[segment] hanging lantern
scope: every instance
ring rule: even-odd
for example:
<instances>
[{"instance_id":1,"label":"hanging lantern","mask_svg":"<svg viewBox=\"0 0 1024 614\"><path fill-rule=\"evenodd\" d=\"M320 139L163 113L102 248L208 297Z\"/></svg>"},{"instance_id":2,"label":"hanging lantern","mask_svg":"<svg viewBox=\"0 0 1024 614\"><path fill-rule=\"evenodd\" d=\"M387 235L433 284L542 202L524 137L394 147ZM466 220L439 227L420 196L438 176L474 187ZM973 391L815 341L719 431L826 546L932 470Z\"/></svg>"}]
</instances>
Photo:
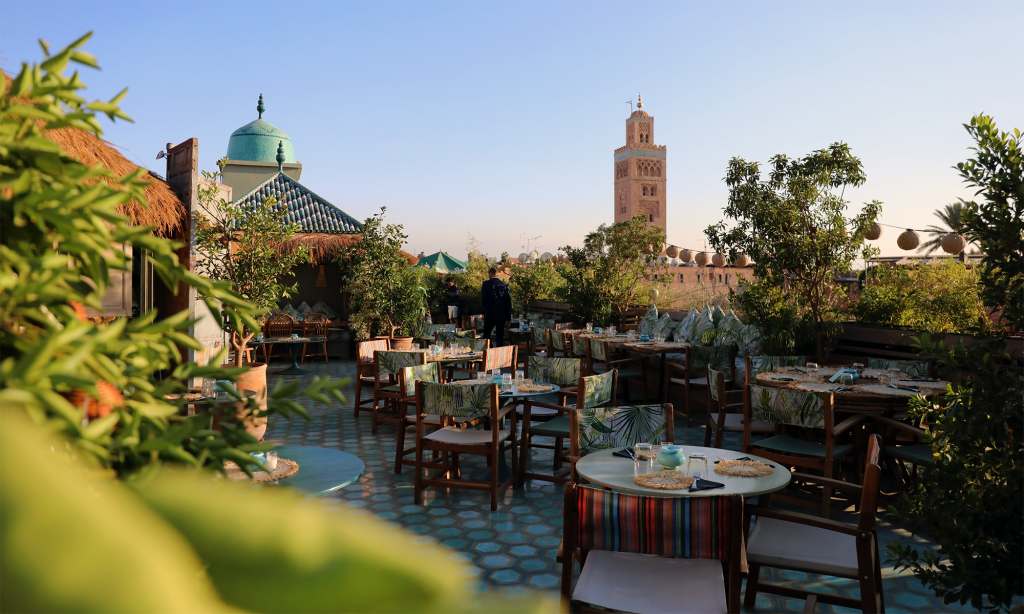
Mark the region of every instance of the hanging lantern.
<instances>
[{"instance_id":1,"label":"hanging lantern","mask_svg":"<svg viewBox=\"0 0 1024 614\"><path fill-rule=\"evenodd\" d=\"M733 262L734 266L738 268L742 268L747 267L750 263L750 258L744 253L739 253L736 257Z\"/></svg>"},{"instance_id":2,"label":"hanging lantern","mask_svg":"<svg viewBox=\"0 0 1024 614\"><path fill-rule=\"evenodd\" d=\"M967 243L964 237L958 233L952 232L943 237L941 241L941 246L944 251L950 254L957 255L965 250Z\"/></svg>"},{"instance_id":3,"label":"hanging lantern","mask_svg":"<svg viewBox=\"0 0 1024 614\"><path fill-rule=\"evenodd\" d=\"M875 240L879 239L882 235L883 231L883 227L879 223L875 222L867 229L864 236L866 240Z\"/></svg>"},{"instance_id":4,"label":"hanging lantern","mask_svg":"<svg viewBox=\"0 0 1024 614\"><path fill-rule=\"evenodd\" d=\"M688 263L694 260L694 255L692 251L688 249L684 249L680 251L678 256L681 262Z\"/></svg>"},{"instance_id":5,"label":"hanging lantern","mask_svg":"<svg viewBox=\"0 0 1024 614\"><path fill-rule=\"evenodd\" d=\"M654 301L658 298L659 294L659 291L655 288L651 288L649 291L649 295L651 300Z\"/></svg>"},{"instance_id":6,"label":"hanging lantern","mask_svg":"<svg viewBox=\"0 0 1024 614\"><path fill-rule=\"evenodd\" d=\"M902 249L908 251L917 248L920 244L920 237L917 232L911 229L907 229L905 232L901 233L897 239L897 245Z\"/></svg>"},{"instance_id":7,"label":"hanging lantern","mask_svg":"<svg viewBox=\"0 0 1024 614\"><path fill-rule=\"evenodd\" d=\"M710 256L705 252L701 252L696 255L695 260L698 266L707 266L710 260Z\"/></svg>"},{"instance_id":8,"label":"hanging lantern","mask_svg":"<svg viewBox=\"0 0 1024 614\"><path fill-rule=\"evenodd\" d=\"M670 258L674 258L678 257L680 251L679 248L673 245L669 245L665 251L666 255Z\"/></svg>"},{"instance_id":9,"label":"hanging lantern","mask_svg":"<svg viewBox=\"0 0 1024 614\"><path fill-rule=\"evenodd\" d=\"M726 258L723 254L719 253L715 253L711 259L713 266L720 268L725 266L727 262Z\"/></svg>"}]
</instances>

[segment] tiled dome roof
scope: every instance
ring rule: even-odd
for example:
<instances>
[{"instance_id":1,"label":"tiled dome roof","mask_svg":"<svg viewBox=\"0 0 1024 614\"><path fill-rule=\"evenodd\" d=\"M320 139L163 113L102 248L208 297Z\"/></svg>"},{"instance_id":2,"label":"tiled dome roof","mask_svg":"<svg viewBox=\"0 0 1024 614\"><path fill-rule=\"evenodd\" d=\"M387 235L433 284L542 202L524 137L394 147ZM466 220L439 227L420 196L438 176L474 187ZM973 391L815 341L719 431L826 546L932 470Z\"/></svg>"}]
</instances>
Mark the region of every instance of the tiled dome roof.
<instances>
[{"instance_id":1,"label":"tiled dome roof","mask_svg":"<svg viewBox=\"0 0 1024 614\"><path fill-rule=\"evenodd\" d=\"M363 226L353 218L284 173L279 172L234 203L240 207L253 206L271 196L276 196L279 208L285 207L284 221L300 225L300 233L359 234Z\"/></svg>"}]
</instances>

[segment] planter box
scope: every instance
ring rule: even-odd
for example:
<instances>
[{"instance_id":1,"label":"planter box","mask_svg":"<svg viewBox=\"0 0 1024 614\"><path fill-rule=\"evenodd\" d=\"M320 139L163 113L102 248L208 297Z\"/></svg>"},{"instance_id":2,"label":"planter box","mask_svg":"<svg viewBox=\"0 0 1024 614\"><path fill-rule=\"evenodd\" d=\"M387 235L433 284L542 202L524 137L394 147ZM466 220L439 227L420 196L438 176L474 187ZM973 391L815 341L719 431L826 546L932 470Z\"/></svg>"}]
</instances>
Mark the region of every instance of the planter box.
<instances>
[{"instance_id":1,"label":"planter box","mask_svg":"<svg viewBox=\"0 0 1024 614\"><path fill-rule=\"evenodd\" d=\"M873 357L915 360L919 357L912 338L920 336L924 332L915 329L874 326L851 322L843 324L843 331L837 345L830 355L830 359L850 359L867 356ZM943 340L949 348L961 341L965 344L973 343L976 339L974 335L934 333L930 335L933 340ZM1024 340L1020 337L1003 337L1008 352L1016 358L1024 357Z\"/></svg>"}]
</instances>

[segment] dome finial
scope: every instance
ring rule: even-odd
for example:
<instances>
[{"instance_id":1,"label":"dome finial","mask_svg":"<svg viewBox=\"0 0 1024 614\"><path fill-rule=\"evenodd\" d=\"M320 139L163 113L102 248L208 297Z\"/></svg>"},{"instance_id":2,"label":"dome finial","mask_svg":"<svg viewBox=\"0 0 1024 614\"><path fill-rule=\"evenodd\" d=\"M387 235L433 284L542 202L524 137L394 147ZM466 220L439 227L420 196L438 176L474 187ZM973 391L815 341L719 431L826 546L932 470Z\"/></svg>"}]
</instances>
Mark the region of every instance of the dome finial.
<instances>
[{"instance_id":1,"label":"dome finial","mask_svg":"<svg viewBox=\"0 0 1024 614\"><path fill-rule=\"evenodd\" d=\"M276 160L278 164L278 169L280 173L283 169L283 165L285 161L285 157L283 145L283 141L279 141L279 145L277 151Z\"/></svg>"},{"instance_id":2,"label":"dome finial","mask_svg":"<svg viewBox=\"0 0 1024 614\"><path fill-rule=\"evenodd\" d=\"M638 92L638 97L637 108L639 109L643 107L642 98L642 97Z\"/></svg>"},{"instance_id":3,"label":"dome finial","mask_svg":"<svg viewBox=\"0 0 1024 614\"><path fill-rule=\"evenodd\" d=\"M259 118L262 118L262 114L265 110L265 107L263 98L262 93L261 93L259 97L258 106L257 105L257 110L259 114Z\"/></svg>"}]
</instances>

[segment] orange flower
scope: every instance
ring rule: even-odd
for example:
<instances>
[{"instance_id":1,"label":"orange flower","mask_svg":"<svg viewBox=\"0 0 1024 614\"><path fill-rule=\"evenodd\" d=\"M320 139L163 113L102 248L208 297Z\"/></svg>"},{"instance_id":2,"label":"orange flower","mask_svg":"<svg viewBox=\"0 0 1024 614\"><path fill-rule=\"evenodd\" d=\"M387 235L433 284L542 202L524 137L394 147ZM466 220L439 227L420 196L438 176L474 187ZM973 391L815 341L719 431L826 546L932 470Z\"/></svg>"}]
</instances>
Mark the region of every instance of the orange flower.
<instances>
[{"instance_id":1,"label":"orange flower","mask_svg":"<svg viewBox=\"0 0 1024 614\"><path fill-rule=\"evenodd\" d=\"M85 308L83 304L77 301L69 301L69 303L73 308L78 319L84 322L88 322L88 317Z\"/></svg>"}]
</instances>

